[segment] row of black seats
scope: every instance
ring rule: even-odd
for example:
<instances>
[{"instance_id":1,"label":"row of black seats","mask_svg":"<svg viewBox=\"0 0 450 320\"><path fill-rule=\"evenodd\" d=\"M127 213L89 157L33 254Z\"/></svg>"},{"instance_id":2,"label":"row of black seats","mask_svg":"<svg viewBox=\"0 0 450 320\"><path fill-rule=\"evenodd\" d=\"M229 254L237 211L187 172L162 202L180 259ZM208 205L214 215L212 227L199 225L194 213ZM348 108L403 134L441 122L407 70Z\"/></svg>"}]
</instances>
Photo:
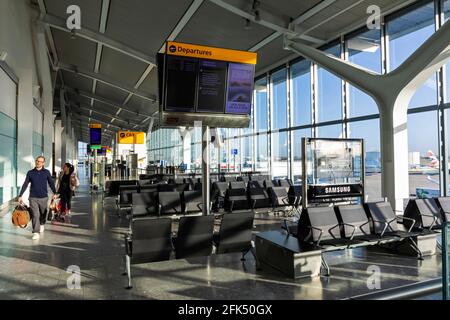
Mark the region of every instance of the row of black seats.
<instances>
[{"instance_id":1,"label":"row of black seats","mask_svg":"<svg viewBox=\"0 0 450 320\"><path fill-rule=\"evenodd\" d=\"M318 250L330 251L377 244L401 242L405 243L417 253L420 258L422 258L422 253L413 238L422 235L429 235L435 232L429 229L413 230L413 226L416 225L416 220L412 218L395 214L389 202L378 202L376 203L367 203L363 205L346 205L331 207L315 207L307 208L303 210L297 226L288 226L285 220L284 228L292 235L298 238L298 240L311 246L312 250Z\"/></svg>"},{"instance_id":2,"label":"row of black seats","mask_svg":"<svg viewBox=\"0 0 450 320\"><path fill-rule=\"evenodd\" d=\"M214 246L216 253L242 252L242 259L252 248L251 242L254 217L253 211L223 215L220 224L219 233L213 233L215 215L183 217L179 220L178 232L175 236L172 232L172 218L133 218L130 227L130 233L125 236L126 260L126 273L128 277L128 288L131 288L131 264L168 260L173 251L176 259L199 256L207 256L211 254Z\"/></svg>"},{"instance_id":3,"label":"row of black seats","mask_svg":"<svg viewBox=\"0 0 450 320\"><path fill-rule=\"evenodd\" d=\"M211 190L212 211L217 211L223 207L226 211L253 209L264 208L270 208L274 210L281 207L284 211L288 206L292 206L291 213L298 208L301 202L301 186L269 186L266 188L260 185L256 185L250 186L250 182L247 186L244 182L215 182Z\"/></svg>"},{"instance_id":4,"label":"row of black seats","mask_svg":"<svg viewBox=\"0 0 450 320\"><path fill-rule=\"evenodd\" d=\"M439 198L413 199L409 200L404 215L415 220L414 225L409 220L405 223L409 228L412 224L413 230L421 230L426 229L433 230L437 230L441 229L443 224L450 221L450 197L437 197Z\"/></svg>"},{"instance_id":5,"label":"row of black seats","mask_svg":"<svg viewBox=\"0 0 450 320\"><path fill-rule=\"evenodd\" d=\"M176 192L193 191L197 191L201 192L201 187L193 190L190 188L188 184L172 184L158 183L160 184L136 185L130 185L120 186L119 197L118 195L117 204L119 208L126 208L132 206L132 193L143 193L154 192L158 193L163 192Z\"/></svg>"},{"instance_id":6,"label":"row of black seats","mask_svg":"<svg viewBox=\"0 0 450 320\"><path fill-rule=\"evenodd\" d=\"M167 215L182 214L198 212L202 212L202 195L201 191L186 191L180 192L176 191L160 192L155 191L151 192L145 191L147 192L133 193L131 195L131 212L133 217L144 215L159 215L157 216Z\"/></svg>"}]
</instances>

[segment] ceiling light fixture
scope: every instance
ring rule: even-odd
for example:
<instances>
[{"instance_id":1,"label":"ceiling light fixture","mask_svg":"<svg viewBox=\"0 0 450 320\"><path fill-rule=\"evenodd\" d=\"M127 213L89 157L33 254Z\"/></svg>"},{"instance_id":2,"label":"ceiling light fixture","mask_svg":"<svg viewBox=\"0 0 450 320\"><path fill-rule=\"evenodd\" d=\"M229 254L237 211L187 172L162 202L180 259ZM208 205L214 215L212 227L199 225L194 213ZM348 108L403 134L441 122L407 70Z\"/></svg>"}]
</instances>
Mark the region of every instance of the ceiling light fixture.
<instances>
[{"instance_id":1,"label":"ceiling light fixture","mask_svg":"<svg viewBox=\"0 0 450 320\"><path fill-rule=\"evenodd\" d=\"M244 29L246 30L250 30L252 28L251 25L251 21L249 19L245 19L246 22L245 25Z\"/></svg>"},{"instance_id":2,"label":"ceiling light fixture","mask_svg":"<svg viewBox=\"0 0 450 320\"><path fill-rule=\"evenodd\" d=\"M254 0L252 5L252 9L251 10L254 16L254 20L256 21L260 21L261 20L260 15L260 13L258 9L260 5L260 1L258 0Z\"/></svg>"}]
</instances>

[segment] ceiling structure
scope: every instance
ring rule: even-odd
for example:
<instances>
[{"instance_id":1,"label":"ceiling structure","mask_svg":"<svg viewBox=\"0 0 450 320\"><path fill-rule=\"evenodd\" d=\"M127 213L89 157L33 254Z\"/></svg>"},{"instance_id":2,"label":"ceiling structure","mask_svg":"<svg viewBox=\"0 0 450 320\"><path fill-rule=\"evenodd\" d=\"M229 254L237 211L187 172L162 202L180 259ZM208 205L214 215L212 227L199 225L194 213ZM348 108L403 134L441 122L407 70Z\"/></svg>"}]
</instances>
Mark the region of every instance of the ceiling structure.
<instances>
[{"instance_id":1,"label":"ceiling structure","mask_svg":"<svg viewBox=\"0 0 450 320\"><path fill-rule=\"evenodd\" d=\"M45 26L49 58L56 74L54 109L57 113L60 107L60 90L63 88L67 111L71 114L77 138L82 141L89 141L88 124L92 122L101 123L104 130L104 143L110 142L115 132L122 129L126 130L147 131L151 119L158 116L158 92L156 54L163 51L165 41L169 40L258 52L257 76L297 56L291 52L283 49L283 34L300 38L312 46L319 47L354 29L364 26L368 17L367 8L371 5L378 5L383 13L391 12L417 1L411 0L216 0L173 0L159 1L137 0L31 0L41 13L39 21ZM67 8L71 5L78 5L81 10L81 28L71 32L66 26Z\"/></svg>"}]
</instances>

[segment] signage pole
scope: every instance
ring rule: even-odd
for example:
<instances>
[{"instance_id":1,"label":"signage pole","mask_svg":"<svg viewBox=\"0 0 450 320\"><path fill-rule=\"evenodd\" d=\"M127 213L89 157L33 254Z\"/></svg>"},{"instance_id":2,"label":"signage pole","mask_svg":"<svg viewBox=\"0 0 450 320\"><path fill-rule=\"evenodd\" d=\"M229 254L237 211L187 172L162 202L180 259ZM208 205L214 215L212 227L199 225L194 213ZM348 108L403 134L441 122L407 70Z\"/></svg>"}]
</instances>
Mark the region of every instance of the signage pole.
<instances>
[{"instance_id":1,"label":"signage pole","mask_svg":"<svg viewBox=\"0 0 450 320\"><path fill-rule=\"evenodd\" d=\"M210 133L209 126L202 126L202 205L202 211L205 216L210 214Z\"/></svg>"}]
</instances>

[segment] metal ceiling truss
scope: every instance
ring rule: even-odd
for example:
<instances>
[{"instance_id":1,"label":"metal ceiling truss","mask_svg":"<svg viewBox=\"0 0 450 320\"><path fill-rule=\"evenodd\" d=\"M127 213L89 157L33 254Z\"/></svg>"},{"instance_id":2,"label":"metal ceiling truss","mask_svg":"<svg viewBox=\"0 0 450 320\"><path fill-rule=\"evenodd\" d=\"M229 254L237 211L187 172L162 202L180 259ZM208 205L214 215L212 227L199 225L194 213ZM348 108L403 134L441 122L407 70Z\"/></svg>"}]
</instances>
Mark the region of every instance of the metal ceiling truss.
<instances>
[{"instance_id":1,"label":"metal ceiling truss","mask_svg":"<svg viewBox=\"0 0 450 320\"><path fill-rule=\"evenodd\" d=\"M117 102L112 101L106 98L102 97L97 94L93 94L85 91L76 89L66 86L63 89L72 94L73 94L90 99L106 104L113 107L117 109L122 109L122 110L133 114L137 116L142 116L151 117L155 114L141 113L136 111L128 108L123 105ZM118 116L119 111L114 115Z\"/></svg>"},{"instance_id":2,"label":"metal ceiling truss","mask_svg":"<svg viewBox=\"0 0 450 320\"><path fill-rule=\"evenodd\" d=\"M145 93L128 86L124 84L118 82L104 75L79 68L76 66L59 61L58 68L62 70L77 74L78 75L107 84L108 85L122 90L152 102L157 102L156 96Z\"/></svg>"}]
</instances>

